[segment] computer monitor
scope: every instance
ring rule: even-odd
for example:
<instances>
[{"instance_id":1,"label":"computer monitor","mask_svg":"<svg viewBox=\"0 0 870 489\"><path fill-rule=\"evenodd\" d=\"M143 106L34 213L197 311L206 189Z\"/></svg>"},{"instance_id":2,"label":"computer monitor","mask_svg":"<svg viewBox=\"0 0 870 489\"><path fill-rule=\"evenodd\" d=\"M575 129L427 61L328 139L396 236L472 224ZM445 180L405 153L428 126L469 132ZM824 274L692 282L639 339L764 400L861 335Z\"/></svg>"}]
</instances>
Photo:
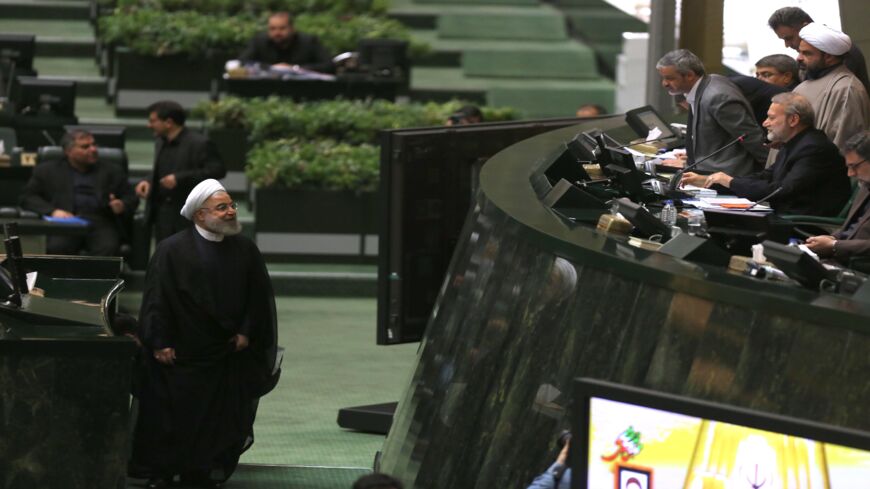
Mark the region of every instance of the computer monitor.
<instances>
[{"instance_id":1,"label":"computer monitor","mask_svg":"<svg viewBox=\"0 0 870 489\"><path fill-rule=\"evenodd\" d=\"M677 135L655 110L652 106L646 105L626 112L626 123L635 131L637 135L643 138L647 138L651 130L656 129L661 132L659 137L663 139L668 138L677 138Z\"/></svg>"},{"instance_id":2,"label":"computer monitor","mask_svg":"<svg viewBox=\"0 0 870 489\"><path fill-rule=\"evenodd\" d=\"M21 70L22 72L32 70L35 51L35 36L27 34L0 34L0 63L4 64L11 63L15 64L16 71Z\"/></svg>"},{"instance_id":3,"label":"computer monitor","mask_svg":"<svg viewBox=\"0 0 870 489\"><path fill-rule=\"evenodd\" d=\"M870 433L835 426L592 379L576 379L574 383L574 402L570 465L572 489L736 488L759 489L772 488L812 488L847 489L866 487L870 476Z\"/></svg>"},{"instance_id":4,"label":"computer monitor","mask_svg":"<svg viewBox=\"0 0 870 489\"><path fill-rule=\"evenodd\" d=\"M0 85L0 93L7 96L11 95L13 82L16 76L35 76L37 72L33 71L33 61L35 50L35 36L27 34L0 34Z\"/></svg>"},{"instance_id":5,"label":"computer monitor","mask_svg":"<svg viewBox=\"0 0 870 489\"><path fill-rule=\"evenodd\" d=\"M14 97L18 113L24 115L37 115L42 114L69 117L75 117L76 82L67 80L51 80L33 77L18 77L18 83L17 92Z\"/></svg>"},{"instance_id":6,"label":"computer monitor","mask_svg":"<svg viewBox=\"0 0 870 489\"><path fill-rule=\"evenodd\" d=\"M360 66L366 68L372 75L380 77L407 77L409 62L407 52L409 42L395 39L363 39L358 42L359 60Z\"/></svg>"},{"instance_id":7,"label":"computer monitor","mask_svg":"<svg viewBox=\"0 0 870 489\"><path fill-rule=\"evenodd\" d=\"M772 241L764 241L762 244L764 248L764 254L767 260L773 263L779 269L789 277L797 281L805 287L817 291L822 280L828 278L831 274L821 263L797 247L786 245Z\"/></svg>"},{"instance_id":8,"label":"computer monitor","mask_svg":"<svg viewBox=\"0 0 870 489\"><path fill-rule=\"evenodd\" d=\"M671 228L653 215L643 207L627 198L621 198L617 200L619 213L634 225L636 234L640 237L647 238L658 235L661 236L661 242L667 241L671 235Z\"/></svg>"}]
</instances>

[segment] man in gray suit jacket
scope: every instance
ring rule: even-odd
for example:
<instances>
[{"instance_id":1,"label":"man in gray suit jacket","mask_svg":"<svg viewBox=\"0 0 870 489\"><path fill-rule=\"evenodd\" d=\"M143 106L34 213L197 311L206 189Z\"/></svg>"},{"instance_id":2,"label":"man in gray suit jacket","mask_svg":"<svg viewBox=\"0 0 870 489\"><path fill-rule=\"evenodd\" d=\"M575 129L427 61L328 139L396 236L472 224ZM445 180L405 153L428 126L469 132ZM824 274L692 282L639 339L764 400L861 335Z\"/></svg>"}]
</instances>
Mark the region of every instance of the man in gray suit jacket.
<instances>
[{"instance_id":1,"label":"man in gray suit jacket","mask_svg":"<svg viewBox=\"0 0 870 489\"><path fill-rule=\"evenodd\" d=\"M822 257L830 257L845 264L853 257L862 256L870 256L870 131L865 130L851 137L845 144L844 150L845 162L849 176L858 179L859 191L851 206L849 214L841 229L832 235L813 236L807 239L806 244L813 251Z\"/></svg>"},{"instance_id":2,"label":"man in gray suit jacket","mask_svg":"<svg viewBox=\"0 0 870 489\"><path fill-rule=\"evenodd\" d=\"M132 213L138 205L138 201L121 168L98 160L98 151L91 133L81 130L65 134L61 141L65 156L61 160L45 162L37 165L21 196L21 207L53 218L65 218L80 217L90 222L86 236L51 235L47 238L46 251L50 254L78 254L82 252L97 256L112 256L118 254L120 242L121 216Z\"/></svg>"},{"instance_id":3,"label":"man in gray suit jacket","mask_svg":"<svg viewBox=\"0 0 870 489\"><path fill-rule=\"evenodd\" d=\"M764 134L756 121L749 103L736 86L725 77L718 75L707 75L700 59L689 50L681 49L666 53L658 62L656 67L662 79L662 85L672 95L685 95L690 107L686 147L687 153L686 165L691 165L696 161L719 150L743 135L742 141L722 151L699 165L695 170L704 173L723 172L733 176L743 176L763 168L768 151L764 144Z\"/></svg>"}]
</instances>

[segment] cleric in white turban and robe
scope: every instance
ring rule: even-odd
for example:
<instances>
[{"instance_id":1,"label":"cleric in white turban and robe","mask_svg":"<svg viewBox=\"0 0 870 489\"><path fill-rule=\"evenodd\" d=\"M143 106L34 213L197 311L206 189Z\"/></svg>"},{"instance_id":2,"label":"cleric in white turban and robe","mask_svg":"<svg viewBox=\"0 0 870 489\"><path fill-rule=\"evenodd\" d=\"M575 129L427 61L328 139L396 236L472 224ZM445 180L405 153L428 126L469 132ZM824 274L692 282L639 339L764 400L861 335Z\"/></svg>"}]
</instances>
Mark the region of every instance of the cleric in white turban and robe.
<instances>
[{"instance_id":1,"label":"cleric in white turban and robe","mask_svg":"<svg viewBox=\"0 0 870 489\"><path fill-rule=\"evenodd\" d=\"M135 393L139 403L139 416L135 427L130 476L149 478L146 488L168 487L176 477L195 487L216 487L231 476L241 455L253 442L253 425L258 399L274 387L280 371L276 366L276 325L274 296L263 258L253 242L240 234L235 202L218 181L209 179L198 184L189 195L180 213L196 225L160 241L149 265L140 313L140 335L143 345L141 380Z\"/></svg>"},{"instance_id":2,"label":"cleric in white turban and robe","mask_svg":"<svg viewBox=\"0 0 870 489\"><path fill-rule=\"evenodd\" d=\"M816 117L816 127L824 132L835 145L842 150L846 141L853 135L867 128L870 123L870 98L860 81L843 63L843 56L847 54L852 46L851 39L844 33L819 23L809 23L801 29L798 61L806 70L806 80L796 87L793 91L806 97L812 104Z\"/></svg>"}]
</instances>

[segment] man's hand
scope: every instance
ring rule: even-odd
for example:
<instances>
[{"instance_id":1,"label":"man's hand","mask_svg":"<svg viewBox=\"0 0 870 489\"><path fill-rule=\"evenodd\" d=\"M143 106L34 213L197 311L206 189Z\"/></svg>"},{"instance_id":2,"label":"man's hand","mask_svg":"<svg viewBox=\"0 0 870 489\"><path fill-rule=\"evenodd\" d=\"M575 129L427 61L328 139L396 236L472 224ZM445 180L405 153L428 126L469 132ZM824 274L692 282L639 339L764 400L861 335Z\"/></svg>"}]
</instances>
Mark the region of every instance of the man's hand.
<instances>
[{"instance_id":1,"label":"man's hand","mask_svg":"<svg viewBox=\"0 0 870 489\"><path fill-rule=\"evenodd\" d=\"M170 174L165 176L160 179L160 183L161 187L171 190L176 187L177 183L176 178L174 174Z\"/></svg>"},{"instance_id":2,"label":"man's hand","mask_svg":"<svg viewBox=\"0 0 870 489\"><path fill-rule=\"evenodd\" d=\"M137 196L143 199L147 198L150 191L150 183L146 180L142 180L136 185L135 190Z\"/></svg>"},{"instance_id":3,"label":"man's hand","mask_svg":"<svg viewBox=\"0 0 870 489\"><path fill-rule=\"evenodd\" d=\"M718 172L711 175L707 176L705 181L703 185L705 188L709 188L713 185L717 184L730 189L730 185L733 178L723 172Z\"/></svg>"},{"instance_id":4,"label":"man's hand","mask_svg":"<svg viewBox=\"0 0 870 489\"><path fill-rule=\"evenodd\" d=\"M249 340L247 336L238 334L230 338L230 342L235 344L235 351L240 351L248 347L249 343Z\"/></svg>"},{"instance_id":5,"label":"man's hand","mask_svg":"<svg viewBox=\"0 0 870 489\"><path fill-rule=\"evenodd\" d=\"M173 365L176 357L174 348L165 348L160 350L155 350L153 353L156 360L160 363L166 365Z\"/></svg>"},{"instance_id":6,"label":"man's hand","mask_svg":"<svg viewBox=\"0 0 870 489\"><path fill-rule=\"evenodd\" d=\"M822 257L829 257L833 255L833 248L837 240L833 236L827 235L808 237L805 243L810 250Z\"/></svg>"},{"instance_id":7,"label":"man's hand","mask_svg":"<svg viewBox=\"0 0 870 489\"><path fill-rule=\"evenodd\" d=\"M662 160L662 165L664 166L678 168L683 168L686 162L686 158L681 155L681 156L676 159L666 159Z\"/></svg>"},{"instance_id":8,"label":"man's hand","mask_svg":"<svg viewBox=\"0 0 870 489\"><path fill-rule=\"evenodd\" d=\"M682 177L680 184L681 186L686 185L693 185L698 187L702 187L705 182L707 177L704 175L700 175L696 173L692 172L686 172Z\"/></svg>"},{"instance_id":9,"label":"man's hand","mask_svg":"<svg viewBox=\"0 0 870 489\"><path fill-rule=\"evenodd\" d=\"M109 206L114 214L119 215L123 213L125 209L125 203L119 199L113 194L109 193Z\"/></svg>"},{"instance_id":10,"label":"man's hand","mask_svg":"<svg viewBox=\"0 0 870 489\"><path fill-rule=\"evenodd\" d=\"M567 440L565 444L557 457L556 462L564 465L567 463L567 459L569 454L570 440Z\"/></svg>"},{"instance_id":11,"label":"man's hand","mask_svg":"<svg viewBox=\"0 0 870 489\"><path fill-rule=\"evenodd\" d=\"M51 213L51 217L58 218L70 218L75 216L71 213L65 210L60 209L56 209Z\"/></svg>"}]
</instances>

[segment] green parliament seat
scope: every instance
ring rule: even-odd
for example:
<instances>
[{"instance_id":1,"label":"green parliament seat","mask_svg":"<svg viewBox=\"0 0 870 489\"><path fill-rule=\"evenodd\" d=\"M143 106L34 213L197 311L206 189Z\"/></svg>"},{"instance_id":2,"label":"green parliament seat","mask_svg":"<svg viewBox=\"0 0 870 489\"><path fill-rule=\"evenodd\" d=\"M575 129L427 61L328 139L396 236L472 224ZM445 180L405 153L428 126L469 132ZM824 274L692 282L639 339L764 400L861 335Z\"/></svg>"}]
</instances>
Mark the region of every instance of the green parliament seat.
<instances>
[{"instance_id":1,"label":"green parliament seat","mask_svg":"<svg viewBox=\"0 0 870 489\"><path fill-rule=\"evenodd\" d=\"M859 188L856 180L853 179L851 183L852 187L852 194L837 216L822 216L800 215L781 215L782 218L793 222L797 225L805 224L818 226L831 232L842 226L846 219L852 204L857 194Z\"/></svg>"}]
</instances>

